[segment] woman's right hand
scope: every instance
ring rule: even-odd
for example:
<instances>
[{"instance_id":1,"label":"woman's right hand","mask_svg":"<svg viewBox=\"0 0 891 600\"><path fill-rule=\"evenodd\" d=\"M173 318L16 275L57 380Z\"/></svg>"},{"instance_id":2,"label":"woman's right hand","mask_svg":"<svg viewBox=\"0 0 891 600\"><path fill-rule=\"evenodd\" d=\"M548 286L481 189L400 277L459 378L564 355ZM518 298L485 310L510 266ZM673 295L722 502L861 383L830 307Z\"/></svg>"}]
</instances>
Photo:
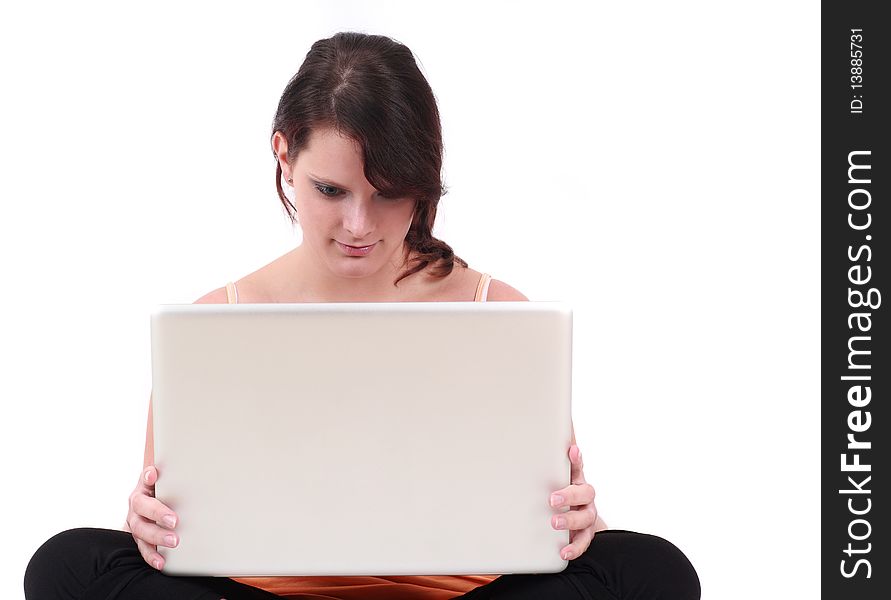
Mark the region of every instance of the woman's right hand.
<instances>
[{"instance_id":1,"label":"woman's right hand","mask_svg":"<svg viewBox=\"0 0 891 600\"><path fill-rule=\"evenodd\" d=\"M142 556L148 564L159 570L163 569L164 559L157 551L157 546L174 547L179 543L178 535L173 531L177 524L178 518L174 511L155 498L155 486L158 476L157 468L151 465L144 469L136 487L129 497L129 510L126 522Z\"/></svg>"}]
</instances>

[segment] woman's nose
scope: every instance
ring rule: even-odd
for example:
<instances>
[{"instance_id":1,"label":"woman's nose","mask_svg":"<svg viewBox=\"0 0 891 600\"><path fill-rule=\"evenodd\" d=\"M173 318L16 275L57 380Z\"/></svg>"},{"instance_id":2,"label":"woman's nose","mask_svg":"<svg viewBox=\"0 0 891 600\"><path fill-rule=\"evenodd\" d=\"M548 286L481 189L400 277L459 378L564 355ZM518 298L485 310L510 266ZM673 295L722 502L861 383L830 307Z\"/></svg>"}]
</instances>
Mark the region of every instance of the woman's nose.
<instances>
[{"instance_id":1,"label":"woman's nose","mask_svg":"<svg viewBox=\"0 0 891 600\"><path fill-rule=\"evenodd\" d=\"M345 203L345 213L343 218L344 228L358 241L368 241L364 239L374 231L374 217L371 202L360 199L349 202Z\"/></svg>"}]
</instances>

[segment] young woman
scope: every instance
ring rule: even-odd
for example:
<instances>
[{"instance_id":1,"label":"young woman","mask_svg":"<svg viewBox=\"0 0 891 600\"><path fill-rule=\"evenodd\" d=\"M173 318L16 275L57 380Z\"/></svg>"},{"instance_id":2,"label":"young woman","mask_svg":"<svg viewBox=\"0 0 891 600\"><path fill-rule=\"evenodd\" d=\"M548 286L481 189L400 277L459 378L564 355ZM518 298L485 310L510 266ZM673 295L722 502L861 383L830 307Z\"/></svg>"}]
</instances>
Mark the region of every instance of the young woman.
<instances>
[{"instance_id":1,"label":"young woman","mask_svg":"<svg viewBox=\"0 0 891 600\"><path fill-rule=\"evenodd\" d=\"M528 299L511 286L472 269L431 233L442 188L441 178L442 148L440 118L433 94L408 48L386 37L345 32L315 43L298 72L283 91L273 125L271 143L277 164L276 187L285 211L304 231L301 245L247 276L202 296L197 303L492 301L523 301ZM130 498L126 530L76 529L55 535L36 552L26 572L25 589L28 600L59 598L114 599L170 598L204 600L292 597L322 599L574 599L670 598L674 600L699 599L699 581L691 564L675 546L655 536L606 529L594 505L594 488L585 481L581 454L573 439L568 454L571 464L571 484L549 496L555 511L550 526L569 530L571 542L560 553L571 562L562 573L499 576L214 578L165 576L158 546L175 547L178 543L177 514L154 497L154 486L160 474L153 465L153 440L150 402L144 468Z\"/></svg>"}]
</instances>

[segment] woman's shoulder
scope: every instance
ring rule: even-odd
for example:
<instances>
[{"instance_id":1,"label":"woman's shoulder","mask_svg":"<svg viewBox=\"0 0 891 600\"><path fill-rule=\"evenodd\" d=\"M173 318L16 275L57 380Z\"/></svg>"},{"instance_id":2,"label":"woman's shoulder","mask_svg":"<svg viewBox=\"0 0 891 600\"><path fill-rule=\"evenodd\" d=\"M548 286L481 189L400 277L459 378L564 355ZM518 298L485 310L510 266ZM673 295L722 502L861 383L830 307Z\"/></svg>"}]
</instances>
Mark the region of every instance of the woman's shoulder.
<instances>
[{"instance_id":1,"label":"woman's shoulder","mask_svg":"<svg viewBox=\"0 0 891 600\"><path fill-rule=\"evenodd\" d=\"M224 286L208 293L194 301L193 304L224 304L228 303L227 288Z\"/></svg>"},{"instance_id":2,"label":"woman's shoulder","mask_svg":"<svg viewBox=\"0 0 891 600\"><path fill-rule=\"evenodd\" d=\"M290 254L286 254L241 278L232 280L233 287L232 291L238 304L254 303L273 303L282 301L278 296L277 286L288 270L283 264ZM194 304L224 304L229 303L230 294L228 283L209 292L195 301Z\"/></svg>"},{"instance_id":3,"label":"woman's shoulder","mask_svg":"<svg viewBox=\"0 0 891 600\"><path fill-rule=\"evenodd\" d=\"M236 294L237 303L243 304L248 303L261 303L274 302L262 288L255 281L247 277L230 282L233 284L233 293ZM226 284L207 293L193 302L195 304L225 304L230 303L230 293Z\"/></svg>"},{"instance_id":4,"label":"woman's shoulder","mask_svg":"<svg viewBox=\"0 0 891 600\"><path fill-rule=\"evenodd\" d=\"M456 265L452 272L437 285L435 284L431 291L429 300L440 301L470 301L474 299L479 286L484 283L483 277L491 275L470 268ZM505 282L491 277L489 283L486 297L487 301L525 301L529 299L518 290Z\"/></svg>"},{"instance_id":5,"label":"woman's shoulder","mask_svg":"<svg viewBox=\"0 0 891 600\"><path fill-rule=\"evenodd\" d=\"M488 291L487 301L528 301L528 299L523 293L504 282L493 278L490 283Z\"/></svg>"}]
</instances>

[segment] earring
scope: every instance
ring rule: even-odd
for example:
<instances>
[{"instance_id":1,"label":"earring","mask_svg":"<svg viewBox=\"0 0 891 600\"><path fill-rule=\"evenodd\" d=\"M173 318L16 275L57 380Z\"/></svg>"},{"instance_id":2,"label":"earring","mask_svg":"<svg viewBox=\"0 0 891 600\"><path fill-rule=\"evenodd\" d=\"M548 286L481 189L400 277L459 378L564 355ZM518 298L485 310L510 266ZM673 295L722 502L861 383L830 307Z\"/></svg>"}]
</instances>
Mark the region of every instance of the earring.
<instances>
[{"instance_id":1,"label":"earring","mask_svg":"<svg viewBox=\"0 0 891 600\"><path fill-rule=\"evenodd\" d=\"M287 181L290 184L294 183L293 182L292 178L288 178Z\"/></svg>"}]
</instances>

